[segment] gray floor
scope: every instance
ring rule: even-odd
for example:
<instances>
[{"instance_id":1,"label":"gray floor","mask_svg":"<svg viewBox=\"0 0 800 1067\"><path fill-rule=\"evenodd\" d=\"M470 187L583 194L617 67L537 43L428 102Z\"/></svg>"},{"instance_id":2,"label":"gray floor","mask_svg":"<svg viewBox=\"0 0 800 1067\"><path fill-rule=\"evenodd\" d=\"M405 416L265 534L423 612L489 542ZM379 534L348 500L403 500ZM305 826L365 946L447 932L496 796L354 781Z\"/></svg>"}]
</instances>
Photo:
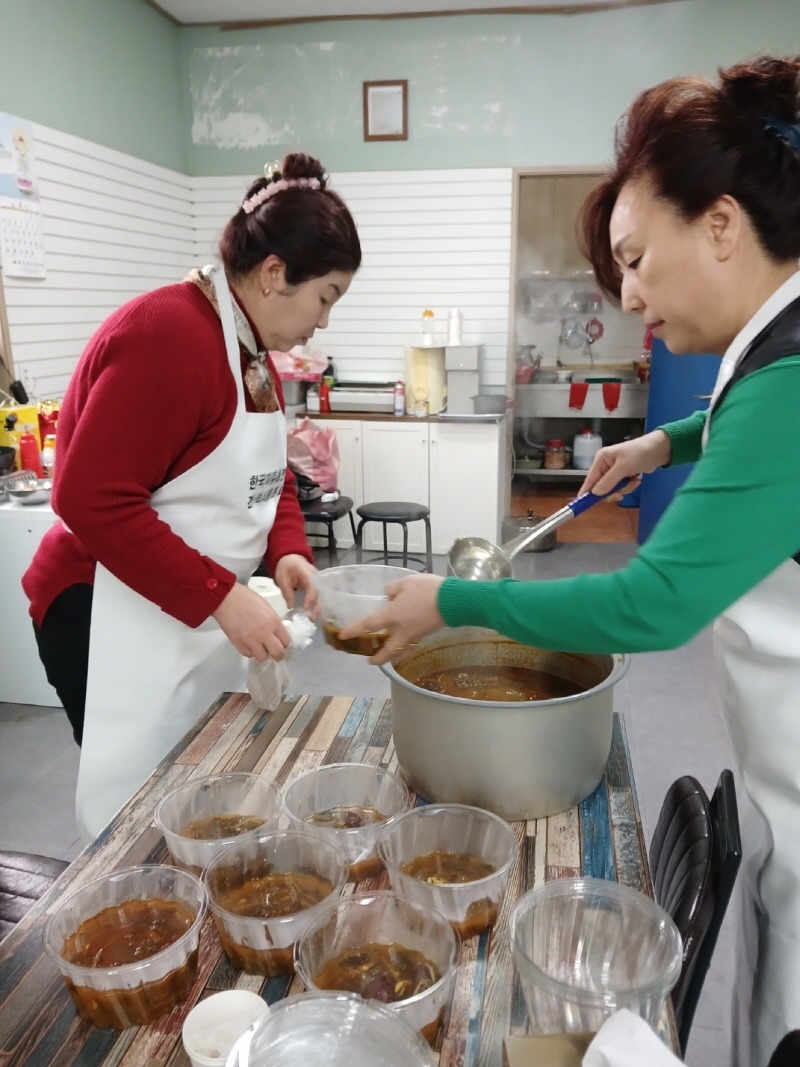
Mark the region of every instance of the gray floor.
<instances>
[{"instance_id":1,"label":"gray floor","mask_svg":"<svg viewBox=\"0 0 800 1067\"><path fill-rule=\"evenodd\" d=\"M704 633L675 652L634 655L629 672L615 690L615 707L625 718L644 828L650 839L663 797L671 781L680 774L693 773L711 793L722 769L733 765L731 752L713 690L709 633ZM79 754L62 709L0 704L0 849L15 849L71 859L80 852L81 842L74 815L74 796ZM695 1019L686 1060L694 1067L729 1067L729 1040L720 1023L726 1017L732 974L732 944L729 918L723 929ZM293 690L311 693L374 696L389 696L388 679L364 660L332 651L317 636L309 649L299 654L294 665ZM519 577L555 577L590 571L612 570L624 564L634 546L623 544L562 544L549 553L529 553L518 559L515 571ZM436 571L444 574L444 558L436 558ZM327 565L324 553L317 563ZM341 562L352 561L343 554Z\"/></svg>"}]
</instances>

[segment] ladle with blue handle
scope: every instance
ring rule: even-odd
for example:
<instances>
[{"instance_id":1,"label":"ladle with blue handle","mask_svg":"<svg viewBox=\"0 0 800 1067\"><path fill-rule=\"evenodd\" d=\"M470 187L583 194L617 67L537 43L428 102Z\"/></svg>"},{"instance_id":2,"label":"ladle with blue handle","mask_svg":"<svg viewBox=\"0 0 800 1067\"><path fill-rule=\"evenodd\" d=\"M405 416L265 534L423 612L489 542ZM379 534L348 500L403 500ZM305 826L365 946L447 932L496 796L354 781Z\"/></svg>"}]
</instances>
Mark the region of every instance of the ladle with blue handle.
<instances>
[{"instance_id":1,"label":"ladle with blue handle","mask_svg":"<svg viewBox=\"0 0 800 1067\"><path fill-rule=\"evenodd\" d=\"M618 492L628 484L629 479L625 478L607 493L598 495L590 491L583 493L550 516L505 544L498 546L485 539L476 537L460 538L453 543L448 554L448 570L451 575L465 579L491 581L513 576L512 558L534 541L580 515L600 501Z\"/></svg>"}]
</instances>

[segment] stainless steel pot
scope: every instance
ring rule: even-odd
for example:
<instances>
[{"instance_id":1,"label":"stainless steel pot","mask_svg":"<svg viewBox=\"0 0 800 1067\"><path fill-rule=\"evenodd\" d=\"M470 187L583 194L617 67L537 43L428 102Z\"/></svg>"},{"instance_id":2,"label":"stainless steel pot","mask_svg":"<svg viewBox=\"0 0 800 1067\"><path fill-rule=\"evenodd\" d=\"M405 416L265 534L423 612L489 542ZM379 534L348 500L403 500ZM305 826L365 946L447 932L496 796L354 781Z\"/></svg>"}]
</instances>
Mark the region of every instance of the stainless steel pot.
<instances>
[{"instance_id":1,"label":"stainless steel pot","mask_svg":"<svg viewBox=\"0 0 800 1067\"><path fill-rule=\"evenodd\" d=\"M524 646L485 628L463 628L437 632L396 662L381 667L390 680L394 742L401 773L414 790L431 801L464 803L482 807L510 820L541 818L570 808L590 794L601 780L610 749L613 707L613 686L627 673L629 657L558 652ZM459 699L421 689L415 680L449 666L498 665L527 666L557 674L579 683L585 691L573 696L530 702L494 702Z\"/></svg>"},{"instance_id":2,"label":"stainless steel pot","mask_svg":"<svg viewBox=\"0 0 800 1067\"><path fill-rule=\"evenodd\" d=\"M530 510L526 516L507 516L502 525L502 539L504 543L513 540L521 534L529 532L539 523L543 521L543 517L534 515ZM529 544L523 551L528 552L540 552L549 551L555 548L558 539L557 530L553 530Z\"/></svg>"}]
</instances>

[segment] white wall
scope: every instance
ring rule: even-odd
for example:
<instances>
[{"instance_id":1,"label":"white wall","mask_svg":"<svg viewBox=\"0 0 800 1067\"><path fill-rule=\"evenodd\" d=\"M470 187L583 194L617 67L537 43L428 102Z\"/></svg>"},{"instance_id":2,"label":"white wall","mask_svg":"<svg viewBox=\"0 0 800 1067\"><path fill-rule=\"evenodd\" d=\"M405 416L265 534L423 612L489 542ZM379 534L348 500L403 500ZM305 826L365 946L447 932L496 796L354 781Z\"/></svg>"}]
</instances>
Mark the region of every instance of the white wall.
<instances>
[{"instance_id":1,"label":"white wall","mask_svg":"<svg viewBox=\"0 0 800 1067\"><path fill-rule=\"evenodd\" d=\"M506 385L511 244L512 169L508 168L485 168L469 170L403 171L337 173L332 185L346 201L356 220L362 245L363 264L347 294L334 309L328 329L316 336L311 346L333 358L340 379L387 382L403 375L405 345L421 342L421 312L427 307L435 312L436 339L444 343L448 310L457 306L463 313L464 343L484 345L484 383L500 392ZM198 260L205 262L212 256L219 232L234 209L249 181L243 178L195 178L194 206Z\"/></svg>"},{"instance_id":2,"label":"white wall","mask_svg":"<svg viewBox=\"0 0 800 1067\"><path fill-rule=\"evenodd\" d=\"M2 276L15 372L38 399L62 396L81 351L92 332L114 309L137 294L182 278L195 261L190 180L185 176L85 140L34 123L36 170L41 197L46 278L39 280Z\"/></svg>"},{"instance_id":3,"label":"white wall","mask_svg":"<svg viewBox=\"0 0 800 1067\"><path fill-rule=\"evenodd\" d=\"M182 278L191 266L214 260L219 236L249 182L249 178L190 178L45 127L34 126L41 196L47 276L44 280L4 279L15 372L38 398L61 396L87 339L109 313L135 295ZM334 310L328 330L314 338L314 346L334 359L340 378L373 381L393 380L403 375L405 345L419 341L421 312L428 306L435 312L438 336L443 342L448 309L459 306L464 316L464 343L484 344L486 385L500 392L506 384L510 279L512 174L509 168L442 171L366 172L337 175L335 185L356 217L363 248L363 265L347 295Z\"/></svg>"}]
</instances>

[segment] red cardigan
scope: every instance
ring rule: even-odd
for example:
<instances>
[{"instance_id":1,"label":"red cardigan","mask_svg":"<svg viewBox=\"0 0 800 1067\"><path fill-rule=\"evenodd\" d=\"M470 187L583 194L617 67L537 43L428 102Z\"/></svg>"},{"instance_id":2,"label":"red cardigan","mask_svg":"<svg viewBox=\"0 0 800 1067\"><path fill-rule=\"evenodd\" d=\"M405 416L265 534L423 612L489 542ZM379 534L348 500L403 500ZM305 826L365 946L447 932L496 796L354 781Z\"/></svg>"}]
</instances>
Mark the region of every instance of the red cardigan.
<instances>
[{"instance_id":1,"label":"red cardigan","mask_svg":"<svg viewBox=\"0 0 800 1067\"><path fill-rule=\"evenodd\" d=\"M136 298L112 314L89 341L71 380L59 414L53 507L61 519L44 537L22 582L34 621L40 625L49 606L58 594L75 583L93 583L97 560L125 584L189 627L197 627L216 610L236 580L231 572L186 544L161 521L149 503L152 492L207 457L225 437L235 413L236 396L219 319L196 285L182 282ZM288 469L274 524L265 545L265 566L271 574L281 556L297 552L312 561L293 476ZM245 388L248 411L255 409Z\"/></svg>"}]
</instances>

